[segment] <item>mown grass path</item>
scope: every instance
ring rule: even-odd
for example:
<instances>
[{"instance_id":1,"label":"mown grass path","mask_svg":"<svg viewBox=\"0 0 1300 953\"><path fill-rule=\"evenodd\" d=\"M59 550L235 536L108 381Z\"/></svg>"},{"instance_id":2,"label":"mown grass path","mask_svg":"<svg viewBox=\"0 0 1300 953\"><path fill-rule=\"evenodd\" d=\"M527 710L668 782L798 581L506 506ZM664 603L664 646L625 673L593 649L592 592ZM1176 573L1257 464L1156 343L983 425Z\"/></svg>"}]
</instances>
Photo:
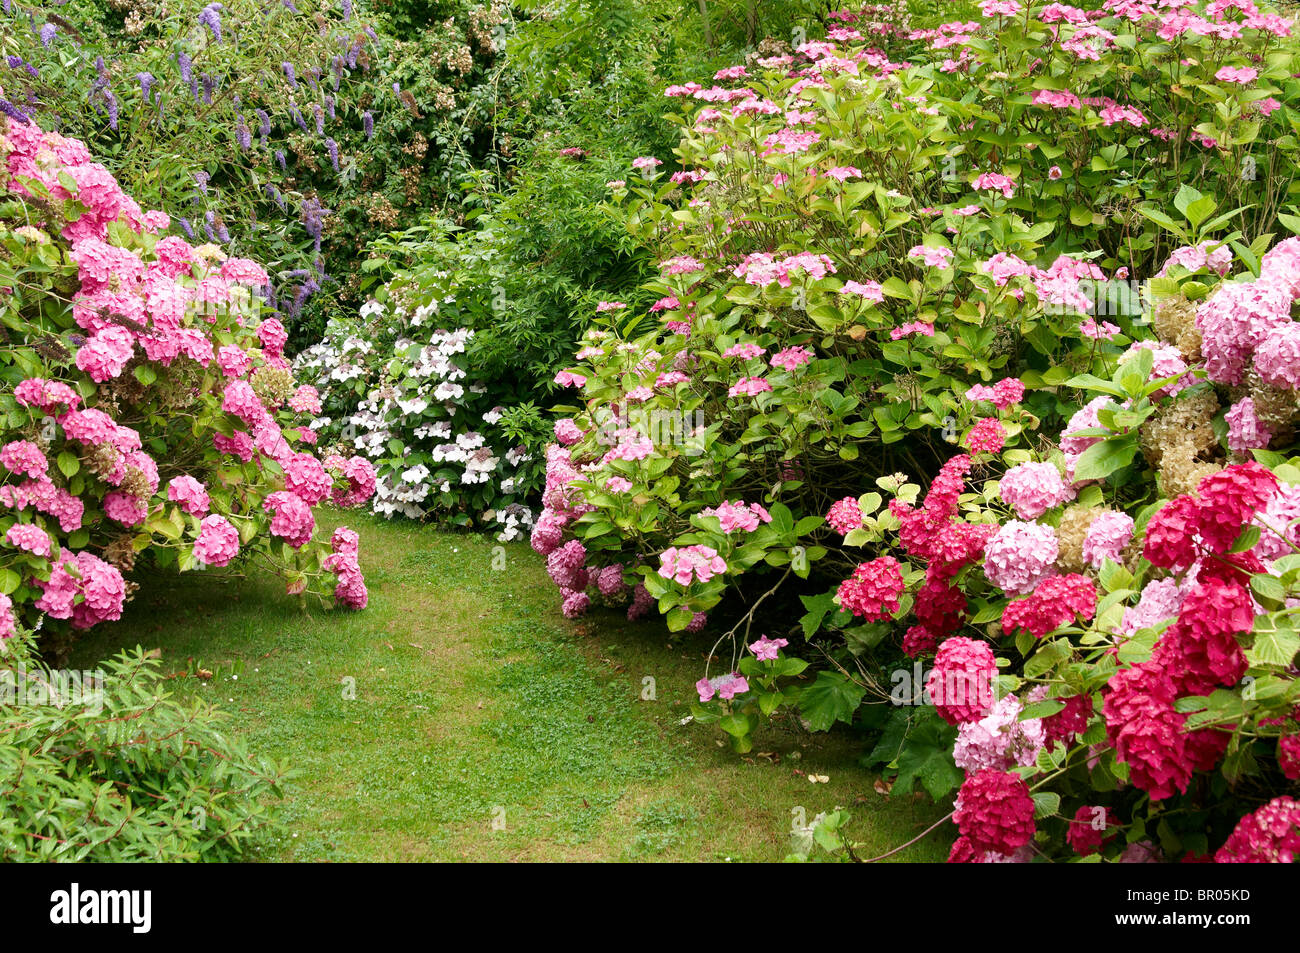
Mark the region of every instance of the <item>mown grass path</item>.
<instances>
[{"instance_id":1,"label":"mown grass path","mask_svg":"<svg viewBox=\"0 0 1300 953\"><path fill-rule=\"evenodd\" d=\"M669 646L661 623L627 624L617 612L597 611L578 624L562 619L541 559L522 543L496 550L493 544L420 526L349 518L359 532L372 602L364 613L304 611L271 580L205 572L147 580L121 623L98 630L77 647L79 666L136 643L160 650L166 672L185 673L192 661L219 673L209 682L183 675L172 681L178 691L199 691L233 713L232 724L262 756L288 760L300 772L286 799L287 834L258 851L263 859L306 861L537 860L779 860L788 853L792 818L848 805L856 816L852 831L880 853L911 838L943 813L927 802L882 798L855 762L861 746L850 737L808 734L794 724L760 734L756 757L742 758L720 746L714 728L683 723L709 641ZM941 832L892 859L942 860L947 850ZM655 700L642 700L646 677L654 678ZM809 783L807 773L829 776L829 783ZM239 659L244 671L233 678L228 669Z\"/></svg>"}]
</instances>

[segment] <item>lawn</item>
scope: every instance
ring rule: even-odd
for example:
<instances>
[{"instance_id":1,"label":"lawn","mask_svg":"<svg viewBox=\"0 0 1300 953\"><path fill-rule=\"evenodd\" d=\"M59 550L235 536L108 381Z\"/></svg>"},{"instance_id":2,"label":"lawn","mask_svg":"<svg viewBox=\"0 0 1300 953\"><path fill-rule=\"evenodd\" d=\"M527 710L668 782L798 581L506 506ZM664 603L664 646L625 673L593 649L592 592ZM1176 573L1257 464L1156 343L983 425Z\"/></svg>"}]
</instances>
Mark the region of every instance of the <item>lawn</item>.
<instances>
[{"instance_id":1,"label":"lawn","mask_svg":"<svg viewBox=\"0 0 1300 953\"><path fill-rule=\"evenodd\" d=\"M715 634L670 642L661 621L627 624L620 613L597 611L578 624L562 618L542 561L525 543L505 546L407 523L348 518L361 535L371 605L360 614L301 607L272 580L207 571L147 579L120 623L98 627L79 644L74 662L82 666L136 643L159 651L177 692L199 691L233 713L233 726L259 755L290 762L298 773L284 804L288 832L258 849L259 859L288 861L581 860L779 861L789 853L792 821L843 805L853 810L852 836L873 856L911 839L945 812L927 800L883 797L872 787L876 777L855 764L863 745L847 733L811 734L790 720L759 735L754 755L741 757L724 747L716 729L687 722L694 685ZM940 830L890 860L935 861L947 855L947 834Z\"/></svg>"}]
</instances>

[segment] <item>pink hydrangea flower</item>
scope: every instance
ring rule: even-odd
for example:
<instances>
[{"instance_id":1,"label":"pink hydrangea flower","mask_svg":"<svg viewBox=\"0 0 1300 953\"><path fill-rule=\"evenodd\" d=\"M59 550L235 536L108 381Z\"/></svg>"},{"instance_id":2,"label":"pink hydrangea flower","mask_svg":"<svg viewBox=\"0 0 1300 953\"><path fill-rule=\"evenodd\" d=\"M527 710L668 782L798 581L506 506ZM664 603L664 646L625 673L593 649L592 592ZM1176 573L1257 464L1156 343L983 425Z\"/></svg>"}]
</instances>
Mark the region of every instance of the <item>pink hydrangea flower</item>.
<instances>
[{"instance_id":1,"label":"pink hydrangea flower","mask_svg":"<svg viewBox=\"0 0 1300 953\"><path fill-rule=\"evenodd\" d=\"M1225 415L1225 420L1228 425L1228 444L1231 451L1238 454L1248 454L1252 449L1266 449L1274 435L1271 429L1258 418L1253 399L1247 396L1233 404Z\"/></svg>"},{"instance_id":2,"label":"pink hydrangea flower","mask_svg":"<svg viewBox=\"0 0 1300 953\"><path fill-rule=\"evenodd\" d=\"M25 475L35 478L43 477L48 471L48 461L44 454L36 444L25 440L10 441L0 448L0 463L14 475Z\"/></svg>"},{"instance_id":3,"label":"pink hydrangea flower","mask_svg":"<svg viewBox=\"0 0 1300 953\"><path fill-rule=\"evenodd\" d=\"M728 393L729 397L746 396L756 396L761 393L772 391L772 386L766 378L758 377L742 378L730 387Z\"/></svg>"},{"instance_id":4,"label":"pink hydrangea flower","mask_svg":"<svg viewBox=\"0 0 1300 953\"><path fill-rule=\"evenodd\" d=\"M1075 492L1064 481L1059 470L1054 464L1046 462L1027 462L1014 466L1004 474L999 485L1000 498L1014 509L1021 520L1032 520L1061 503L1073 498Z\"/></svg>"},{"instance_id":5,"label":"pink hydrangea flower","mask_svg":"<svg viewBox=\"0 0 1300 953\"><path fill-rule=\"evenodd\" d=\"M756 530L761 523L771 522L771 517L768 511L758 503L745 504L742 500L720 503L717 507L704 508L701 515L718 517L722 533L730 534L738 529L749 532Z\"/></svg>"},{"instance_id":6,"label":"pink hydrangea flower","mask_svg":"<svg viewBox=\"0 0 1300 953\"><path fill-rule=\"evenodd\" d=\"M985 546L984 573L991 583L1010 595L1017 596L1030 592L1038 582L1050 575L1059 551L1059 545L1055 531L1050 526L1013 520L1004 524Z\"/></svg>"},{"instance_id":7,"label":"pink hydrangea flower","mask_svg":"<svg viewBox=\"0 0 1300 953\"><path fill-rule=\"evenodd\" d=\"M234 526L223 515L211 514L204 518L200 524L200 531L193 547L193 555L202 565L221 567L228 565L239 552L239 535Z\"/></svg>"},{"instance_id":8,"label":"pink hydrangea flower","mask_svg":"<svg viewBox=\"0 0 1300 953\"><path fill-rule=\"evenodd\" d=\"M852 294L874 303L882 303L884 299L883 287L879 282L873 281L862 283L851 280L846 282L840 292L842 294Z\"/></svg>"},{"instance_id":9,"label":"pink hydrangea flower","mask_svg":"<svg viewBox=\"0 0 1300 953\"><path fill-rule=\"evenodd\" d=\"M173 479L168 485L168 500L179 503L184 511L192 515L200 517L206 516L210 508L210 499L203 484L191 476L183 475Z\"/></svg>"},{"instance_id":10,"label":"pink hydrangea flower","mask_svg":"<svg viewBox=\"0 0 1300 953\"><path fill-rule=\"evenodd\" d=\"M1083 559L1093 567L1099 570L1107 559L1117 563L1122 563L1122 555L1132 538L1134 530L1134 519L1126 513L1108 510L1099 514L1093 519L1085 536L1082 548Z\"/></svg>"},{"instance_id":11,"label":"pink hydrangea flower","mask_svg":"<svg viewBox=\"0 0 1300 953\"><path fill-rule=\"evenodd\" d=\"M683 586L688 586L697 580L702 583L707 582L715 576L726 572L727 565L717 551L707 546L697 544L685 547L671 547L661 553L658 574L666 579L672 580Z\"/></svg>"},{"instance_id":12,"label":"pink hydrangea flower","mask_svg":"<svg viewBox=\"0 0 1300 953\"><path fill-rule=\"evenodd\" d=\"M759 661L772 661L777 659L779 650L787 646L789 642L785 639L771 639L764 634L755 642L747 646Z\"/></svg>"},{"instance_id":13,"label":"pink hydrangea flower","mask_svg":"<svg viewBox=\"0 0 1300 953\"><path fill-rule=\"evenodd\" d=\"M951 249L943 246L928 247L923 245L916 245L908 251L908 258L920 258L926 266L943 269L948 267L953 259L953 253Z\"/></svg>"},{"instance_id":14,"label":"pink hydrangea flower","mask_svg":"<svg viewBox=\"0 0 1300 953\"><path fill-rule=\"evenodd\" d=\"M17 548L38 556L49 557L52 552L52 542L48 534L41 528L32 524L17 523L10 527L6 533L5 540Z\"/></svg>"}]
</instances>

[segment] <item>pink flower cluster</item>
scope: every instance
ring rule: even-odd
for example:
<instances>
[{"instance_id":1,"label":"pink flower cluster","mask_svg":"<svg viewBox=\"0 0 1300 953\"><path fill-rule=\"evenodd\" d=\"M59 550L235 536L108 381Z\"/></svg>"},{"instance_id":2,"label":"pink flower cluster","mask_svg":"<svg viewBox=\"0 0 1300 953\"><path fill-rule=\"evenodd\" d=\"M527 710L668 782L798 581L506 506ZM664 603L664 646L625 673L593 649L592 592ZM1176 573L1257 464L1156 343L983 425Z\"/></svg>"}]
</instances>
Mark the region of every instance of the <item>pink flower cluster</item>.
<instances>
[{"instance_id":1,"label":"pink flower cluster","mask_svg":"<svg viewBox=\"0 0 1300 953\"><path fill-rule=\"evenodd\" d=\"M751 533L758 528L760 524L771 522L771 514L758 503L745 504L742 500L721 503L716 507L705 508L701 515L718 517L722 533L730 534L738 529Z\"/></svg>"},{"instance_id":2,"label":"pink flower cluster","mask_svg":"<svg viewBox=\"0 0 1300 953\"><path fill-rule=\"evenodd\" d=\"M905 588L899 563L892 556L882 556L857 566L852 576L839 584L837 596L841 608L869 621L878 621L892 617L900 608L899 600Z\"/></svg>"},{"instance_id":3,"label":"pink flower cluster","mask_svg":"<svg viewBox=\"0 0 1300 953\"><path fill-rule=\"evenodd\" d=\"M717 551L700 543L684 547L671 547L661 553L658 574L683 586L689 586L694 581L707 582L715 576L726 572L728 566Z\"/></svg>"}]
</instances>

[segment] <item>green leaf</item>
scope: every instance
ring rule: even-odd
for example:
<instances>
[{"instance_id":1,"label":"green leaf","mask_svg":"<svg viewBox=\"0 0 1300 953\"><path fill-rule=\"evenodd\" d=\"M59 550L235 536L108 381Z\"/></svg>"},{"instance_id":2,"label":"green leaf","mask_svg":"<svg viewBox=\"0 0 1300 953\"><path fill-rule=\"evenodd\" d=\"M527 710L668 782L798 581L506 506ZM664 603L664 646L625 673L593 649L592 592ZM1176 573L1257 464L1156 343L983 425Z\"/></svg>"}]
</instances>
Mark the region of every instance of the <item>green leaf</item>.
<instances>
[{"instance_id":1,"label":"green leaf","mask_svg":"<svg viewBox=\"0 0 1300 953\"><path fill-rule=\"evenodd\" d=\"M1254 632L1255 636L1254 644L1246 653L1247 660L1253 666L1289 666L1300 650L1300 635L1289 618L1270 615L1256 616Z\"/></svg>"},{"instance_id":2,"label":"green leaf","mask_svg":"<svg viewBox=\"0 0 1300 953\"><path fill-rule=\"evenodd\" d=\"M813 731L826 731L837 721L850 723L865 694L865 690L840 673L824 670L819 672L813 683L805 687L800 696L800 708Z\"/></svg>"},{"instance_id":3,"label":"green leaf","mask_svg":"<svg viewBox=\"0 0 1300 953\"><path fill-rule=\"evenodd\" d=\"M1035 818L1045 818L1056 814L1060 811L1061 800L1060 796L1054 792L1046 791L1033 793Z\"/></svg>"},{"instance_id":4,"label":"green leaf","mask_svg":"<svg viewBox=\"0 0 1300 953\"><path fill-rule=\"evenodd\" d=\"M957 730L947 725L931 711L931 715L912 726L897 757L898 773L894 791L906 793L912 790L915 780L919 779L928 793L937 801L959 786L963 779L963 773L955 764L951 753Z\"/></svg>"},{"instance_id":5,"label":"green leaf","mask_svg":"<svg viewBox=\"0 0 1300 953\"><path fill-rule=\"evenodd\" d=\"M1076 464L1074 473L1075 481L1102 480L1131 463L1137 451L1137 441L1131 437L1106 440L1088 447L1079 458Z\"/></svg>"},{"instance_id":6,"label":"green leaf","mask_svg":"<svg viewBox=\"0 0 1300 953\"><path fill-rule=\"evenodd\" d=\"M63 450L58 456L56 462L60 471L65 477L70 478L80 470L81 466L79 458L68 450Z\"/></svg>"}]
</instances>

